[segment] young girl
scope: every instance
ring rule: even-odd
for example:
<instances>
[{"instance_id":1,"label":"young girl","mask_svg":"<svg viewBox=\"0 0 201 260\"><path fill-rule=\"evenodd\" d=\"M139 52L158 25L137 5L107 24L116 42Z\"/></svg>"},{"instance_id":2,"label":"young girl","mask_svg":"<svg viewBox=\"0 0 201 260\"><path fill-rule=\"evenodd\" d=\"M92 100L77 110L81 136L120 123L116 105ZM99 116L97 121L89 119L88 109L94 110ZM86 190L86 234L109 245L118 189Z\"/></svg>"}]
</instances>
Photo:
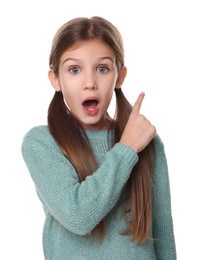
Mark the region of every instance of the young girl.
<instances>
[{"instance_id":1,"label":"young girl","mask_svg":"<svg viewBox=\"0 0 201 260\"><path fill-rule=\"evenodd\" d=\"M76 18L63 25L57 32L53 41L49 62L49 80L56 91L48 109L48 125L35 127L30 130L24 138L22 146L22 153L45 211L46 217L43 234L43 244L45 260L77 260L81 259L94 260L132 260L176 260L176 254L173 230L168 173L163 144L156 132L155 127L139 112L145 93L140 94L132 108L121 90L121 86L126 76L126 68L124 64L124 53L122 40L117 28L108 21L100 17ZM113 120L107 110L114 92L116 96L116 111Z\"/></svg>"}]
</instances>

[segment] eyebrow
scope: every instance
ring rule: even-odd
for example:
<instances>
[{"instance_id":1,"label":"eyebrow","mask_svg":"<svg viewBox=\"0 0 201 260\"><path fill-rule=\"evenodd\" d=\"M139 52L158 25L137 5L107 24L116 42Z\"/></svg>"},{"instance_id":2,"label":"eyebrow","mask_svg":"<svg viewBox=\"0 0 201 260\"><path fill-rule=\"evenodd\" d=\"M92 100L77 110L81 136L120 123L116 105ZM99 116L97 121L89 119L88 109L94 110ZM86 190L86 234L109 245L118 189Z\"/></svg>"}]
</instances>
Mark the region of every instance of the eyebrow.
<instances>
[{"instance_id":1,"label":"eyebrow","mask_svg":"<svg viewBox=\"0 0 201 260\"><path fill-rule=\"evenodd\" d=\"M81 60L82 59L78 59L69 57L67 58L63 61L63 64L67 62L68 61L80 62ZM96 60L103 60L108 59L112 62L114 62L114 61L111 57L107 56L103 57L101 57Z\"/></svg>"}]
</instances>

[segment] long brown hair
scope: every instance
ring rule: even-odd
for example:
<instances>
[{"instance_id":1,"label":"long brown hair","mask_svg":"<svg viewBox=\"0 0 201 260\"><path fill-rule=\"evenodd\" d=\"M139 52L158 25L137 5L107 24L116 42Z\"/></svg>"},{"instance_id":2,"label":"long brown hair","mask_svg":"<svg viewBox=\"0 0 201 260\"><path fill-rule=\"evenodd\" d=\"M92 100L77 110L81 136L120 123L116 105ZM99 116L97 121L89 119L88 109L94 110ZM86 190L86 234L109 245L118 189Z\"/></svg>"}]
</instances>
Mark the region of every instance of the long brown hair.
<instances>
[{"instance_id":1,"label":"long brown hair","mask_svg":"<svg viewBox=\"0 0 201 260\"><path fill-rule=\"evenodd\" d=\"M151 172L154 152L151 142L139 155L139 161L133 169L127 184L127 189L128 193L122 199L122 208L123 216L127 224L127 228L123 233L132 235L132 240L136 242L144 242L149 238L152 220L151 191ZM48 110L48 125L49 129L65 156L71 161L75 168L79 177L80 182L84 180L87 176L92 174L97 168L96 161L85 132L83 131L79 122L74 118L65 104L62 92L60 91L55 93ZM57 32L53 40L49 61L49 65L56 75L58 75L58 69L61 56L66 50L79 41L90 39L99 39L108 45L113 51L115 55L117 69L119 74L124 66L124 51L122 38L117 28L108 21L100 17L94 17L90 18L76 18L64 24ZM119 141L126 124L131 111L132 107L124 95L121 89L115 89L116 97L116 108L115 115L112 126L114 130L114 136L113 145ZM100 240L106 231L106 224L104 219L90 233L91 239L97 234ZM124 203L129 200L130 206L130 220L126 215L128 210Z\"/></svg>"}]
</instances>

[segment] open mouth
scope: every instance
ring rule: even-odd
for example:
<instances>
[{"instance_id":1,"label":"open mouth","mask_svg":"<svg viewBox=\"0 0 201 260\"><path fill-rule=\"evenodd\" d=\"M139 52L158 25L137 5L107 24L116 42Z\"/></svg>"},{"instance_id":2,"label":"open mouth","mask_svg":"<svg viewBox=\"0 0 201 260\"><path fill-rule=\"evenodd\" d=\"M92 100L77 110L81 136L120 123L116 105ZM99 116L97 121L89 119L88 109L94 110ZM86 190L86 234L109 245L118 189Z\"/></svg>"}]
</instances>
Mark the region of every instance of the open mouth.
<instances>
[{"instance_id":1,"label":"open mouth","mask_svg":"<svg viewBox=\"0 0 201 260\"><path fill-rule=\"evenodd\" d=\"M85 110L88 114L93 114L98 111L98 107L99 101L96 99L89 99L85 100L82 104Z\"/></svg>"},{"instance_id":2,"label":"open mouth","mask_svg":"<svg viewBox=\"0 0 201 260\"><path fill-rule=\"evenodd\" d=\"M98 101L94 99L95 100L85 100L82 104L83 106L87 108L91 108L95 107L98 103Z\"/></svg>"}]
</instances>

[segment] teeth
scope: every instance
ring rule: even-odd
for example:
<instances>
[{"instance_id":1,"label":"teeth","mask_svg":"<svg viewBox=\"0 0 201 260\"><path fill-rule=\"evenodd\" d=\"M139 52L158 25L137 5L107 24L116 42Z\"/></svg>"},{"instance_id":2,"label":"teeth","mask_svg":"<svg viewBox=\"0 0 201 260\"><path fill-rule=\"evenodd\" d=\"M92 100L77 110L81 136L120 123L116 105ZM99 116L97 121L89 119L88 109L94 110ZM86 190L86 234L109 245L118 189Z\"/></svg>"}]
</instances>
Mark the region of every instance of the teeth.
<instances>
[{"instance_id":1,"label":"teeth","mask_svg":"<svg viewBox=\"0 0 201 260\"><path fill-rule=\"evenodd\" d=\"M94 111L96 109L92 107L91 107L87 109L90 111Z\"/></svg>"}]
</instances>

